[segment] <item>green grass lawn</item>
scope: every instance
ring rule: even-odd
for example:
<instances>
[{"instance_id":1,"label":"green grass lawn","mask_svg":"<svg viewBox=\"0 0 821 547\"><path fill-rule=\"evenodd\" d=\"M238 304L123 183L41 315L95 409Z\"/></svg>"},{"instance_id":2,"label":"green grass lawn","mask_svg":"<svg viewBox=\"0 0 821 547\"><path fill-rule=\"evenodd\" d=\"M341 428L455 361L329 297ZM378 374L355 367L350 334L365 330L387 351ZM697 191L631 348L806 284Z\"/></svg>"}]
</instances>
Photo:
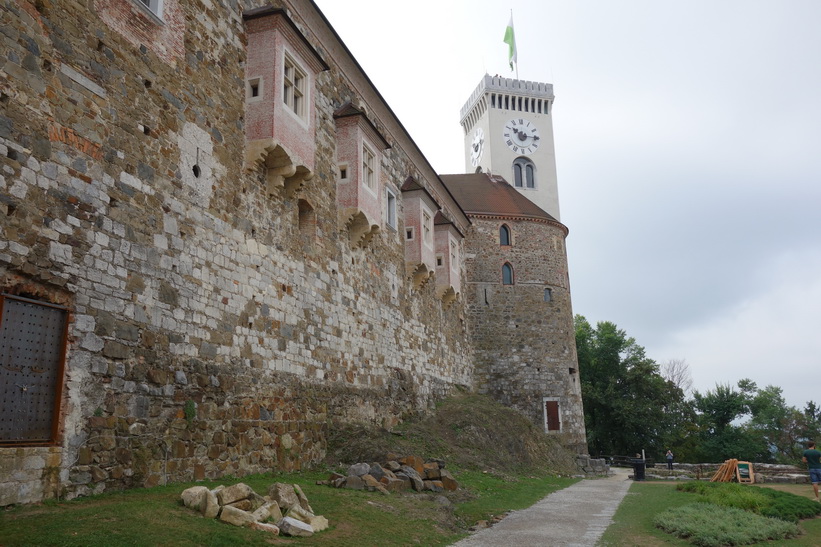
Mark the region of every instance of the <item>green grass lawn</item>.
<instances>
[{"instance_id":1,"label":"green grass lawn","mask_svg":"<svg viewBox=\"0 0 821 547\"><path fill-rule=\"evenodd\" d=\"M482 472L457 472L456 476L463 488L449 497L455 501L452 508L443 507L433 495L412 493L386 496L376 493L332 488L315 484L316 480L327 478L327 473L306 473L282 475L260 475L225 481L182 484L108 494L64 502L51 502L0 511L0 546L35 545L87 546L142 545L186 546L193 545L271 545L283 544L350 547L405 545L437 546L450 544L466 535L466 528L479 520L511 510L527 507L551 492L573 483L573 479L530 475L503 478ZM196 484L211 486L244 482L263 496L273 482L295 483L302 487L315 511L329 519L330 528L309 538L274 537L262 532L230 526L213 519L207 520L179 503L180 493L189 486Z\"/></svg>"},{"instance_id":2,"label":"green grass lawn","mask_svg":"<svg viewBox=\"0 0 821 547\"><path fill-rule=\"evenodd\" d=\"M676 538L662 531L654 526L654 518L666 510L692 504L694 495L676 491L674 483L662 482L638 482L633 484L614 517L614 523L606 531L600 543L603 546L627 546L646 547L664 545L693 545L685 540ZM781 545L798 547L809 546L818 547L821 543L821 517L802 521L798 524L805 533L798 538L760 543L759 545ZM806 485L773 485L776 489L807 497L811 496L810 486ZM764 488L769 486L761 486L755 485L748 488Z\"/></svg>"}]
</instances>

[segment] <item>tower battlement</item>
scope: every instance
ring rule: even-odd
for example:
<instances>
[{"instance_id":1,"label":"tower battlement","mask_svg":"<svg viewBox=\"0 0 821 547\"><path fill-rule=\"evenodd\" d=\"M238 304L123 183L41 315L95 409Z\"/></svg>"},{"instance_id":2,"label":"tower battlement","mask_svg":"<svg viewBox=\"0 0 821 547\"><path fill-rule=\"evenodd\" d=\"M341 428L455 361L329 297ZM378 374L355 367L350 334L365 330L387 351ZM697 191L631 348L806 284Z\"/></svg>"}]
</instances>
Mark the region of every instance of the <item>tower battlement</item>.
<instances>
[{"instance_id":1,"label":"tower battlement","mask_svg":"<svg viewBox=\"0 0 821 547\"><path fill-rule=\"evenodd\" d=\"M507 78L499 76L491 76L486 73L460 111L460 122L464 124L465 119L471 112L479 100L487 93L498 93L525 96L536 98L544 99L552 101L555 97L553 91L553 84Z\"/></svg>"}]
</instances>

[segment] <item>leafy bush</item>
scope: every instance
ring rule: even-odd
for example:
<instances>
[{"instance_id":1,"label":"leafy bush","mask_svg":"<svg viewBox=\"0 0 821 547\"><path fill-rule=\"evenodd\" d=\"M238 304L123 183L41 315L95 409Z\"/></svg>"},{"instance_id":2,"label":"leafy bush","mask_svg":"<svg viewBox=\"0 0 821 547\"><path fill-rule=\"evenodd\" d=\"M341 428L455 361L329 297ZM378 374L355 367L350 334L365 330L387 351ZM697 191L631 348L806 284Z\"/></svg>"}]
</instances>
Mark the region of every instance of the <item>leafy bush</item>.
<instances>
[{"instance_id":1,"label":"leafy bush","mask_svg":"<svg viewBox=\"0 0 821 547\"><path fill-rule=\"evenodd\" d=\"M700 496L699 500L717 505L747 510L763 516L776 518L791 522L797 522L802 519L811 518L821 513L821 505L811 499L780 491L735 483L717 483L698 481L690 481L677 485L677 489L684 492L694 493Z\"/></svg>"},{"instance_id":2,"label":"leafy bush","mask_svg":"<svg viewBox=\"0 0 821 547\"><path fill-rule=\"evenodd\" d=\"M797 525L773 518L764 517L733 507L723 507L708 503L694 503L665 511L654 518L654 525L666 532L687 540L700 547L709 547L747 545L769 540L785 539L795 537L800 533Z\"/></svg>"}]
</instances>

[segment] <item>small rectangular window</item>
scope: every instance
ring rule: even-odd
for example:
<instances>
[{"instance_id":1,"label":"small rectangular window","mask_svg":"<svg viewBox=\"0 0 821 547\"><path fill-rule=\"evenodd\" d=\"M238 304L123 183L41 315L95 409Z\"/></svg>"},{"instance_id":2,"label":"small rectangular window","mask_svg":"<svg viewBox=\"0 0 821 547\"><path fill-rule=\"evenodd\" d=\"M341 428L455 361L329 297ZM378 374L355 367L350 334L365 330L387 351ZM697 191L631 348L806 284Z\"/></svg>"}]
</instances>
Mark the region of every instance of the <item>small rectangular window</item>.
<instances>
[{"instance_id":1,"label":"small rectangular window","mask_svg":"<svg viewBox=\"0 0 821 547\"><path fill-rule=\"evenodd\" d=\"M349 180L349 176L348 168L347 164L340 164L338 168L339 168L339 180L342 182L346 182Z\"/></svg>"},{"instance_id":2,"label":"small rectangular window","mask_svg":"<svg viewBox=\"0 0 821 547\"><path fill-rule=\"evenodd\" d=\"M406 229L406 240L410 241L414 239L414 231L413 227L409 227L407 228Z\"/></svg>"},{"instance_id":3,"label":"small rectangular window","mask_svg":"<svg viewBox=\"0 0 821 547\"><path fill-rule=\"evenodd\" d=\"M552 300L552 289L548 288L544 288L544 301L547 302L551 302Z\"/></svg>"},{"instance_id":4,"label":"small rectangular window","mask_svg":"<svg viewBox=\"0 0 821 547\"><path fill-rule=\"evenodd\" d=\"M444 264L444 260L443 255L437 255L436 258L436 266L438 267L442 267Z\"/></svg>"},{"instance_id":5,"label":"small rectangular window","mask_svg":"<svg viewBox=\"0 0 821 547\"><path fill-rule=\"evenodd\" d=\"M396 194L392 191L386 187L386 222L388 226L395 229L397 226L396 219L397 221L397 215Z\"/></svg>"},{"instance_id":6,"label":"small rectangular window","mask_svg":"<svg viewBox=\"0 0 821 547\"><path fill-rule=\"evenodd\" d=\"M261 99L261 78L254 78L247 80L246 95L246 99L250 101L257 99Z\"/></svg>"},{"instance_id":7,"label":"small rectangular window","mask_svg":"<svg viewBox=\"0 0 821 547\"><path fill-rule=\"evenodd\" d=\"M0 397L0 444L48 444L56 442L63 379L68 320L68 310L63 307L9 295L0 295L0 385L4 388Z\"/></svg>"},{"instance_id":8,"label":"small rectangular window","mask_svg":"<svg viewBox=\"0 0 821 547\"><path fill-rule=\"evenodd\" d=\"M456 271L458 267L458 249L457 245L454 241L450 241L450 265L452 270Z\"/></svg>"}]
</instances>

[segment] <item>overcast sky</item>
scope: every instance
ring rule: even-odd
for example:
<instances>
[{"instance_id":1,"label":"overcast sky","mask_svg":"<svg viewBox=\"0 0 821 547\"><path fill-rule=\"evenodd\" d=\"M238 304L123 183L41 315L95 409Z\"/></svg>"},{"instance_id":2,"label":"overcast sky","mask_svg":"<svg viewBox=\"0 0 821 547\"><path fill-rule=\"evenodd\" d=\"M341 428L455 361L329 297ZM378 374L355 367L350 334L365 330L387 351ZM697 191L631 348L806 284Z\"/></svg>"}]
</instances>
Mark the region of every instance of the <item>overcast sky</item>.
<instances>
[{"instance_id":1,"label":"overcast sky","mask_svg":"<svg viewBox=\"0 0 821 547\"><path fill-rule=\"evenodd\" d=\"M553 83L556 100L553 116L562 220L569 228L568 248L574 311L592 322L613 321L659 362L684 358L690 366L695 389L703 391L747 377L759 384L780 386L788 403L802 408L809 399L821 404L821 0L690 0L686 1L534 0L522 1L448 0L396 3L383 0L316 0L321 9L437 171L444 174L465 172L459 111L484 74L511 76L503 36L512 8L518 49L520 79Z\"/></svg>"}]
</instances>

